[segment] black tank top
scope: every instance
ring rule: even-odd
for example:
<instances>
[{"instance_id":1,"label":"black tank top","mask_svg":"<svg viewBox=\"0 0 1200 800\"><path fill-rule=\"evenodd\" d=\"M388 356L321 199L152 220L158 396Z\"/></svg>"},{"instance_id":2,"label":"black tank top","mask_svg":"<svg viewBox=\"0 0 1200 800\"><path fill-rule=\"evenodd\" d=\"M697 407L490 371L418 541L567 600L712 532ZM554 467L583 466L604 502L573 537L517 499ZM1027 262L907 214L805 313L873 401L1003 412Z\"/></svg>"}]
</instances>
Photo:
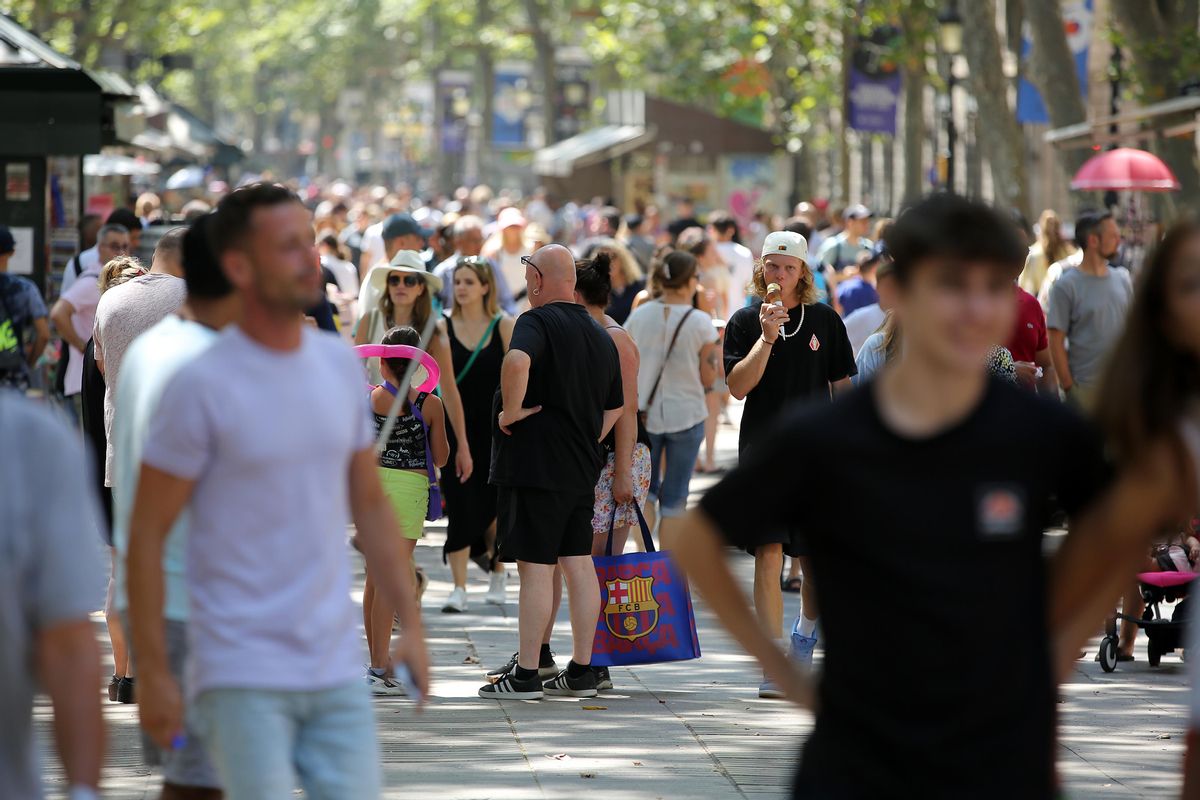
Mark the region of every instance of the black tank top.
<instances>
[{"instance_id":1,"label":"black tank top","mask_svg":"<svg viewBox=\"0 0 1200 800\"><path fill-rule=\"evenodd\" d=\"M426 433L423 424L412 414L411 409L407 409L397 418L386 446L379 456L379 466L389 469L427 471L426 451ZM386 415L374 414L376 438L382 431L387 419ZM419 393L415 405L423 411L423 404L428 393Z\"/></svg>"}]
</instances>

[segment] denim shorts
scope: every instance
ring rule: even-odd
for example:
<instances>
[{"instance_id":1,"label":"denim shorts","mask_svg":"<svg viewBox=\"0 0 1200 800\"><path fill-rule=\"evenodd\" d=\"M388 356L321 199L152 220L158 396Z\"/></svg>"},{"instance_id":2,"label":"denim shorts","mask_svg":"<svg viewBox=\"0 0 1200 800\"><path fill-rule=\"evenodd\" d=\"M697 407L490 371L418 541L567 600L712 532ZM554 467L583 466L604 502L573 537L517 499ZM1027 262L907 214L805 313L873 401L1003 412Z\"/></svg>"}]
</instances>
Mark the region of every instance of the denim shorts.
<instances>
[{"instance_id":1,"label":"denim shorts","mask_svg":"<svg viewBox=\"0 0 1200 800\"><path fill-rule=\"evenodd\" d=\"M309 691L286 691L263 689L208 689L199 693L193 704L195 726L207 746L224 788L226 800L290 800L298 782L310 800L373 800L380 795L380 763L376 738L376 720L366 685L358 680L332 688Z\"/></svg>"},{"instance_id":2,"label":"denim shorts","mask_svg":"<svg viewBox=\"0 0 1200 800\"><path fill-rule=\"evenodd\" d=\"M659 514L663 517L681 517L686 509L690 481L704 436L704 421L690 428L676 432L660 434L649 434L651 463L650 499L659 501Z\"/></svg>"}]
</instances>

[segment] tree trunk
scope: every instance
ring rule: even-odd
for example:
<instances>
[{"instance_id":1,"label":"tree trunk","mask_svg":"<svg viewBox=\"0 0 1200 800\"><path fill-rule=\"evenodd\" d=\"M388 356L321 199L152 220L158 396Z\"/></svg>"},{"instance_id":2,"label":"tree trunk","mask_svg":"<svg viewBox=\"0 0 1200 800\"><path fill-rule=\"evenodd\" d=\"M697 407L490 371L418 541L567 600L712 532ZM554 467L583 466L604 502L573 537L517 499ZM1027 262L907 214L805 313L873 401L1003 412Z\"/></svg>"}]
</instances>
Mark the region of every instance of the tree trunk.
<instances>
[{"instance_id":1,"label":"tree trunk","mask_svg":"<svg viewBox=\"0 0 1200 800\"><path fill-rule=\"evenodd\" d=\"M907 65L904 76L904 132L903 145L904 183L902 205L906 207L916 202L923 195L925 174L924 154L926 135L925 101L926 73L923 64L913 63Z\"/></svg>"},{"instance_id":2,"label":"tree trunk","mask_svg":"<svg viewBox=\"0 0 1200 800\"><path fill-rule=\"evenodd\" d=\"M535 86L539 91L543 100L542 125L544 146L550 146L559 140L555 124L558 110L556 103L558 92L556 68L556 49L552 38L544 23L548 10L537 0L525 0L524 4L530 27L535 54Z\"/></svg>"},{"instance_id":3,"label":"tree trunk","mask_svg":"<svg viewBox=\"0 0 1200 800\"><path fill-rule=\"evenodd\" d=\"M989 121L981 129L981 145L990 163L997 205L1018 209L1026 218L1030 216L1022 139L1015 115L1008 103L1008 83L1001 69L1002 53L997 27L994 0L972 0L960 6L964 32L964 53L970 67L969 85L978 103L980 117Z\"/></svg>"},{"instance_id":4,"label":"tree trunk","mask_svg":"<svg viewBox=\"0 0 1200 800\"><path fill-rule=\"evenodd\" d=\"M1028 76L1037 88L1043 100L1052 127L1059 128L1087 121L1087 113L1076 71L1074 58L1068 44L1059 0L1024 0L1025 11L1032 33L1032 50L1028 65ZM1070 178L1074 175L1090 155L1089 151L1079 148L1059 148L1057 152L1060 164Z\"/></svg>"},{"instance_id":5,"label":"tree trunk","mask_svg":"<svg viewBox=\"0 0 1200 800\"><path fill-rule=\"evenodd\" d=\"M475 98L472 113L478 115L478 125L471 125L473 136L468 136L475 149L475 163L477 174L467 178L480 183L487 183L493 171L494 154L492 149L493 135L493 106L495 87L495 68L493 54L489 45L482 42L476 48L476 63ZM492 12L490 0L477 0L476 13L476 29L481 30L492 22Z\"/></svg>"},{"instance_id":6,"label":"tree trunk","mask_svg":"<svg viewBox=\"0 0 1200 800\"><path fill-rule=\"evenodd\" d=\"M1128 49L1141 86L1141 100L1147 104L1178 96L1179 80L1175 70L1181 34L1195 33L1200 6L1195 0L1111 0L1114 16L1130 42ZM1165 139L1160 142L1159 153L1180 181L1182 189L1174 199L1183 206L1200 205L1200 170L1197 165L1197 150L1193 138L1189 137Z\"/></svg>"}]
</instances>

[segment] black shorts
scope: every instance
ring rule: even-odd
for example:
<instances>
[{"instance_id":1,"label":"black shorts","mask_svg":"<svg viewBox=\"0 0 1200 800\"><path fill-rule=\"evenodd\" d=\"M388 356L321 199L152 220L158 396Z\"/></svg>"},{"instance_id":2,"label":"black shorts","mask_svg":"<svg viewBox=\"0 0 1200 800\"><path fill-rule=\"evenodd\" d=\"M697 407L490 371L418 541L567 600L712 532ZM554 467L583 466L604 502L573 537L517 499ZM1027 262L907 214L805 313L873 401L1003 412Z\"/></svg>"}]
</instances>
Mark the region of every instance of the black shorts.
<instances>
[{"instance_id":1,"label":"black shorts","mask_svg":"<svg viewBox=\"0 0 1200 800\"><path fill-rule=\"evenodd\" d=\"M808 556L808 550L805 542L798 531L785 528L774 528L760 532L753 542L745 542L744 549L753 556L759 546L774 544L782 544L784 555L795 558Z\"/></svg>"},{"instance_id":2,"label":"black shorts","mask_svg":"<svg viewBox=\"0 0 1200 800\"><path fill-rule=\"evenodd\" d=\"M522 561L541 564L555 564L563 557L590 555L592 551L594 491L583 493L568 493L524 487L502 487L498 490L497 540L500 560L504 562Z\"/></svg>"}]
</instances>

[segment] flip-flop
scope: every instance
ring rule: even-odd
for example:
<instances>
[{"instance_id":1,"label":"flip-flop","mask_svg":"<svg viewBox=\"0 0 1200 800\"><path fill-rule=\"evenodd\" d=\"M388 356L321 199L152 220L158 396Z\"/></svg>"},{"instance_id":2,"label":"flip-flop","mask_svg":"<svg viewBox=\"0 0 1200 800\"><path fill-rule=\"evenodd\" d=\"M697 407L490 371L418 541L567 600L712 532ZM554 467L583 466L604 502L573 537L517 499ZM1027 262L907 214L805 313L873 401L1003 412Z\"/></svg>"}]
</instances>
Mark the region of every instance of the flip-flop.
<instances>
[{"instance_id":1,"label":"flip-flop","mask_svg":"<svg viewBox=\"0 0 1200 800\"><path fill-rule=\"evenodd\" d=\"M803 582L802 578L798 577L793 577L781 581L781 587L782 591L792 593L799 593L801 590Z\"/></svg>"}]
</instances>

